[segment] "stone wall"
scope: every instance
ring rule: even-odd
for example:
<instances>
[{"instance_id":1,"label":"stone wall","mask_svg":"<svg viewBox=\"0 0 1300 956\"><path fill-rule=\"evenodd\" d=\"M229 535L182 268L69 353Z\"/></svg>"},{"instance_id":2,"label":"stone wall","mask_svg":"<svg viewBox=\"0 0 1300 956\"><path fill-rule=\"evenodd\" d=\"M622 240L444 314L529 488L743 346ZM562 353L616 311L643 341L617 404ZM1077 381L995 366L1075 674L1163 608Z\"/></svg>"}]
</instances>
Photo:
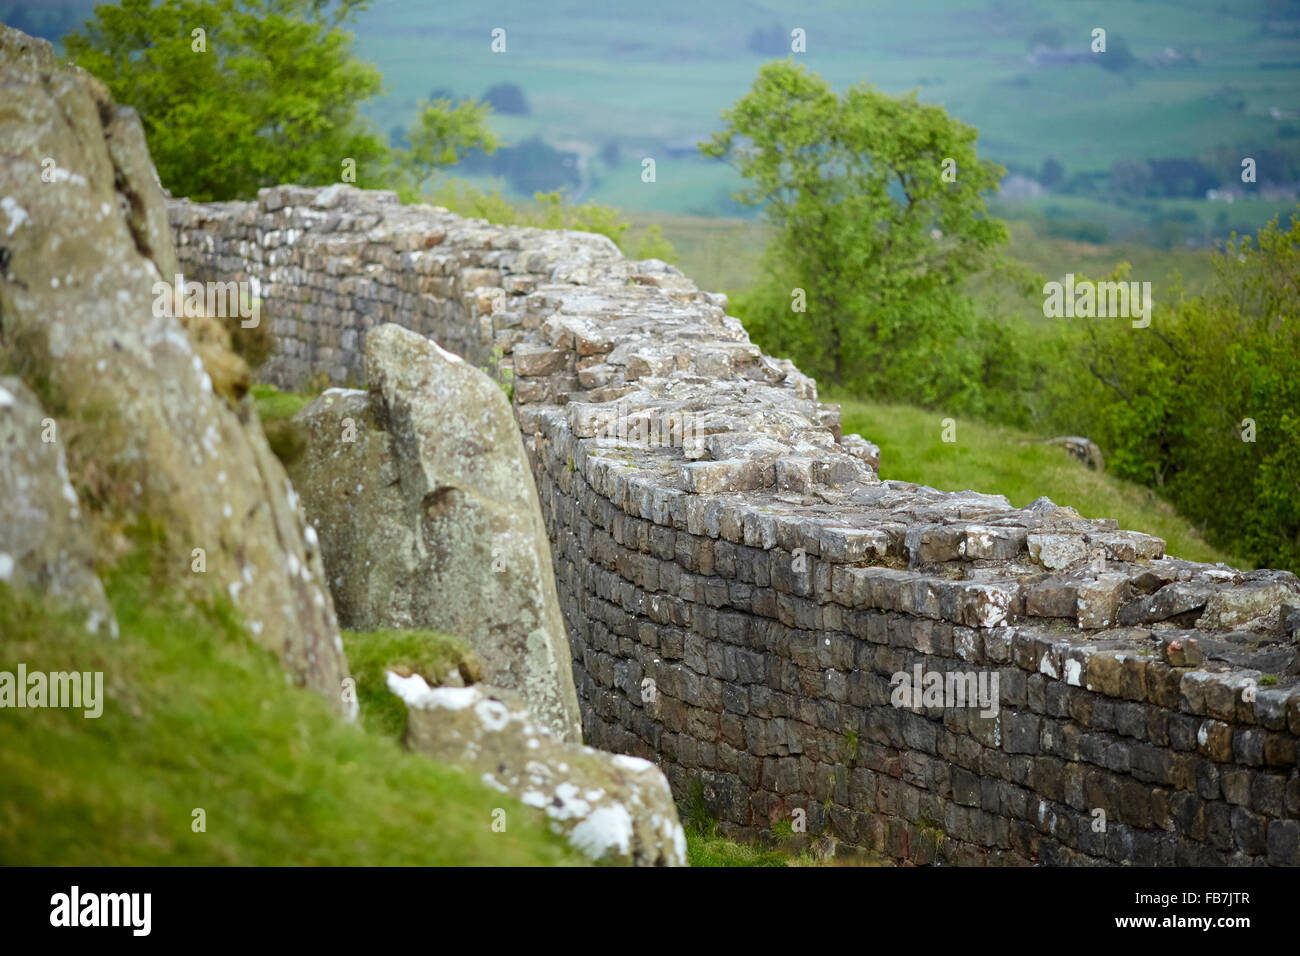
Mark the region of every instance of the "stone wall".
<instances>
[{"instance_id":1,"label":"stone wall","mask_svg":"<svg viewBox=\"0 0 1300 956\"><path fill-rule=\"evenodd\" d=\"M1167 558L1162 541L1039 500L1020 510L999 496L946 492L878 477L878 449L857 435L841 435L838 407L819 404L812 380L753 346L721 296L701 291L669 265L625 260L602 236L493 226L430 207L401 207L391 195L341 187L264 189L258 204L171 205L178 254L189 279L255 280L281 349L265 372L284 387L320 376L361 382L364 330L394 320L509 378L549 532L587 737L593 745L655 759L681 799L703 798L728 834L755 838L786 818L849 844L917 863L1300 864L1300 693L1295 646L1300 586L1289 572L1236 570ZM998 687L992 707L941 698L895 707L902 680L925 674L970 675L970 689Z\"/></svg>"}]
</instances>

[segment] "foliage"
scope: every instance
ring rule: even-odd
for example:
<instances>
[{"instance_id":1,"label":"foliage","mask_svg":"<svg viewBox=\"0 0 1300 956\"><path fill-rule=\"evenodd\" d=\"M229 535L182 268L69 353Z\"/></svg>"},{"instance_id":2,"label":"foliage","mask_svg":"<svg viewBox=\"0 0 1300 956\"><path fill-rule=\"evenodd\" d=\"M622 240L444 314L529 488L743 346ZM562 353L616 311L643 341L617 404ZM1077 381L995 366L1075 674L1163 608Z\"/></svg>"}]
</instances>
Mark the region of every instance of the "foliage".
<instances>
[{"instance_id":1,"label":"foliage","mask_svg":"<svg viewBox=\"0 0 1300 956\"><path fill-rule=\"evenodd\" d=\"M486 126L488 107L473 102L423 101L412 125L403 127L403 147L395 151L362 120L360 105L382 91L379 71L354 57L351 34L342 26L368 7L370 0L125 0L119 5L101 4L82 30L64 38L70 60L103 80L117 101L138 110L161 181L172 193L204 201L252 198L259 188L287 182L318 186L346 180L364 188L392 187L415 191L437 166L450 165L474 148L491 152L498 143Z\"/></svg>"},{"instance_id":2,"label":"foliage","mask_svg":"<svg viewBox=\"0 0 1300 956\"><path fill-rule=\"evenodd\" d=\"M251 390L263 431L273 454L287 467L296 462L306 451L307 439L302 429L291 420L293 416L310 402L314 396L280 391L274 385L254 384Z\"/></svg>"},{"instance_id":3,"label":"foliage","mask_svg":"<svg viewBox=\"0 0 1300 956\"><path fill-rule=\"evenodd\" d=\"M971 346L976 312L960 285L970 274L999 264L994 252L1008 238L1005 225L984 215L984 194L995 188L1004 170L975 155L976 130L950 118L942 108L918 103L914 94L896 99L859 84L838 97L821 78L787 61L762 66L754 87L723 114L727 126L700 147L706 155L731 162L750 183L736 198L752 206L762 203L777 232L764 263L767 277L745 299L744 319L767 349L791 356L805 371L862 393L925 403L948 401L967 388L965 377L975 373L980 359Z\"/></svg>"},{"instance_id":4,"label":"foliage","mask_svg":"<svg viewBox=\"0 0 1300 956\"><path fill-rule=\"evenodd\" d=\"M1170 302L1156 304L1149 329L1132 329L1128 320L1082 320L1069 331L1076 375L1058 404L1068 406L1105 450L1111 467L1122 477L1156 487L1214 540L1239 549L1252 562L1280 567L1300 568L1300 326L1295 307L1300 298L1300 215L1293 215L1289 229L1279 227L1276 218L1255 237L1234 238L1214 260L1214 273L1205 295L1193 298L1176 294Z\"/></svg>"},{"instance_id":5,"label":"foliage","mask_svg":"<svg viewBox=\"0 0 1300 956\"><path fill-rule=\"evenodd\" d=\"M499 141L486 125L492 107L470 100L464 100L454 103L447 99L420 102L415 127L404 131L405 140L410 146L395 150L395 186L404 202L414 202L435 168L456 164L473 150L478 149L490 154L499 147Z\"/></svg>"},{"instance_id":6,"label":"foliage","mask_svg":"<svg viewBox=\"0 0 1300 956\"><path fill-rule=\"evenodd\" d=\"M633 258L640 260L649 259L657 259L670 263L676 263L679 258L672 244L663 234L662 227L658 224L650 224L639 238Z\"/></svg>"},{"instance_id":7,"label":"foliage","mask_svg":"<svg viewBox=\"0 0 1300 956\"><path fill-rule=\"evenodd\" d=\"M405 703L388 689L385 674L386 670L395 670L406 676L417 672L432 686L442 685L455 672L468 684L482 679L481 664L460 640L437 632L420 630L388 630L369 633L343 631L344 645L351 673L355 681L362 722L367 731L400 740L406 728L407 710Z\"/></svg>"},{"instance_id":8,"label":"foliage","mask_svg":"<svg viewBox=\"0 0 1300 956\"><path fill-rule=\"evenodd\" d=\"M1146 532L1165 539L1169 553L1185 559L1243 565L1240 557L1209 545L1193 526L1153 492L1109 473L1094 471L1071 458L1060 446L1046 444L1031 433L956 416L956 442L942 441L942 421L948 414L914 407L868 402L833 393L828 397L842 406L843 432L862 434L880 446L882 478L918 482L945 491L973 490L984 493L1005 495L1015 507L1023 506L1044 495L1059 505L1077 509L1083 516L1116 518L1121 528ZM1074 386L1066 384L1059 389L1064 396Z\"/></svg>"},{"instance_id":9,"label":"foliage","mask_svg":"<svg viewBox=\"0 0 1300 956\"><path fill-rule=\"evenodd\" d=\"M358 185L381 185L388 151L382 140L367 129L360 118L359 104L381 91L380 73L351 54L352 36L340 25L366 6L368 0L199 0L156 4L150 0L124 0L118 5L101 4L82 30L64 38L69 58L105 82L117 101L137 108L162 182L171 192L201 201L252 197L258 188L282 182L321 184L339 181L345 159L355 160ZM207 32L201 39L192 34L197 28Z\"/></svg>"}]
</instances>

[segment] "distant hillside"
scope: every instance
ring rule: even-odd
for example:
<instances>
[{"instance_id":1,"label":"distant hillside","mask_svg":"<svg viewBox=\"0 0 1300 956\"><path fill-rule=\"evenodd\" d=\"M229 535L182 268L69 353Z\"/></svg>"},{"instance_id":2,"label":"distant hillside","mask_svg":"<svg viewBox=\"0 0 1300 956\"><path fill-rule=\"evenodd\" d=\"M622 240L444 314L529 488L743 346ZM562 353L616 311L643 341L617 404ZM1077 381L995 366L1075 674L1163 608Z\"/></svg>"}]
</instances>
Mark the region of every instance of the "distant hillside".
<instances>
[{"instance_id":1,"label":"distant hillside","mask_svg":"<svg viewBox=\"0 0 1300 956\"><path fill-rule=\"evenodd\" d=\"M577 152L586 196L625 208L712 215L737 214L727 195L737 184L729 169L695 158L691 145L719 126L718 115L749 87L761 62L789 54L791 29L805 30L808 52L794 56L841 88L864 79L896 94L913 89L980 130L982 152L1038 181L1049 158L1048 182L1082 188L1121 161L1198 158L1217 147L1263 149L1283 144L1300 151L1300 46L1300 3L1259 1L1225 4L1215 0L1043 3L1032 0L925 0L864 6L851 0L821 0L793 9L779 1L699 3L681 0L599 7L577 0L561 0L542 6L521 0L430 6L420 0L377 0L358 27L360 52L382 67L392 92L369 111L384 130L406 121L418 98L440 87L464 96L481 96L495 83L517 83L531 105L531 115L494 118L495 127L513 144L539 134L550 144ZM1098 68L1103 56L1090 51L1092 29L1105 28L1113 69ZM656 183L641 182L642 158L656 158ZM491 52L491 30L506 30L506 53ZM1212 170L1228 183L1238 174L1235 168Z\"/></svg>"},{"instance_id":2,"label":"distant hillside","mask_svg":"<svg viewBox=\"0 0 1300 956\"><path fill-rule=\"evenodd\" d=\"M479 184L493 183L516 195L552 188L626 209L709 216L750 215L728 198L739 183L730 168L699 158L693 145L720 125L719 115L749 87L761 62L791 54L840 88L865 79L894 94L912 90L980 129L980 150L1016 173L1013 195L1036 207L1063 197L1144 206L1137 214L1172 243L1205 240L1191 220L1208 220L1216 236L1234 227L1258 228L1268 216L1203 200L1208 187L1292 203L1300 164L1300 0L1085 0L1057 5L1031 0L912 0L865 6L856 0L814 0L797 11L779 0L665 0L652 4L593 5L583 0L481 0L432 4L424 0L375 0L356 26L359 52L384 72L388 93L366 109L378 128L397 141L422 96L484 97L491 89L517 105L493 116L493 127L514 150L466 169ZM0 0L0 19L52 38L91 9L91 0ZM1096 241L1122 237L1097 233L1096 215L1061 227L1067 237ZM1163 209L1178 196L1214 210L1209 216ZM1257 158L1258 183L1240 184L1240 160ZM803 30L807 52L790 54L791 30ZM1107 53L1090 51L1095 28L1106 30ZM642 182L644 158L656 160L655 182ZM504 53L491 50L495 29L504 30Z\"/></svg>"}]
</instances>

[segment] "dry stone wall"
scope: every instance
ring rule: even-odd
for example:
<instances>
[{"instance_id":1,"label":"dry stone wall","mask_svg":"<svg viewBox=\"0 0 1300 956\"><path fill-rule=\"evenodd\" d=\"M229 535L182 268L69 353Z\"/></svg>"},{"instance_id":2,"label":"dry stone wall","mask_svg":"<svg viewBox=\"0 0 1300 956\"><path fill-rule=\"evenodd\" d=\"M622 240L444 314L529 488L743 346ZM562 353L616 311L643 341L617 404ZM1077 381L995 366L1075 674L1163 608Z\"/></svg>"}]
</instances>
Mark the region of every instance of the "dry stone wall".
<instances>
[{"instance_id":1,"label":"dry stone wall","mask_svg":"<svg viewBox=\"0 0 1300 956\"><path fill-rule=\"evenodd\" d=\"M431 207L399 205L391 194L284 186L263 191L257 204L170 205L178 255L189 279L254 281L280 347L266 372L278 385L296 387L316 377L363 382L362 340L368 327L397 321L509 380L547 524L587 736L594 746L655 759L681 799L702 798L730 835L756 838L783 818L852 845L916 863L1300 864L1300 681L1295 674L1300 583L1285 571L1243 572L1166 557L1162 540L1078 515L1045 499L1014 509L1002 496L947 492L878 477L879 450L858 435L842 435L837 407L819 404L814 383L788 363L762 355L719 295L704 292L663 262L629 262L602 236L487 225Z\"/></svg>"}]
</instances>

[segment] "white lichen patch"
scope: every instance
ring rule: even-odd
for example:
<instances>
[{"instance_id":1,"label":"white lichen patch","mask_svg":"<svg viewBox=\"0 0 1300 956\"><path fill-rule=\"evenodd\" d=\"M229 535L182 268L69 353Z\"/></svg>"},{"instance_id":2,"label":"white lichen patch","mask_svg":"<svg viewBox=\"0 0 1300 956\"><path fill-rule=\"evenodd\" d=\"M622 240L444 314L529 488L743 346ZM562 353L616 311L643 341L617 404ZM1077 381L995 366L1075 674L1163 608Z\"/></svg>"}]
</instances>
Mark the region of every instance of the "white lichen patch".
<instances>
[{"instance_id":1,"label":"white lichen patch","mask_svg":"<svg viewBox=\"0 0 1300 956\"><path fill-rule=\"evenodd\" d=\"M1060 679L1060 674L1049 650L1043 654L1039 664L1039 672L1054 679Z\"/></svg>"},{"instance_id":2,"label":"white lichen patch","mask_svg":"<svg viewBox=\"0 0 1300 956\"><path fill-rule=\"evenodd\" d=\"M637 773L641 773L647 771L653 771L657 769L653 763L645 759L632 756L619 754L612 757L612 762L619 767Z\"/></svg>"},{"instance_id":3,"label":"white lichen patch","mask_svg":"<svg viewBox=\"0 0 1300 956\"><path fill-rule=\"evenodd\" d=\"M633 821L626 808L619 803L598 807L570 831L569 840L572 845L592 858L599 859L612 850L619 855L627 855L630 851L633 834Z\"/></svg>"},{"instance_id":4,"label":"white lichen patch","mask_svg":"<svg viewBox=\"0 0 1300 956\"><path fill-rule=\"evenodd\" d=\"M436 690L430 687L421 675L415 674L409 677L404 677L392 671L386 671L385 678L388 689L406 703L408 707L422 709L440 707L447 709L458 710L470 705L473 697L472 688L443 688ZM468 696L455 694L456 691L471 691ZM439 697L439 691L446 692Z\"/></svg>"},{"instance_id":5,"label":"white lichen patch","mask_svg":"<svg viewBox=\"0 0 1300 956\"><path fill-rule=\"evenodd\" d=\"M436 342L432 342L432 344L441 357L450 362L455 363L462 363L463 361L461 357L447 351L439 346Z\"/></svg>"},{"instance_id":6,"label":"white lichen patch","mask_svg":"<svg viewBox=\"0 0 1300 956\"><path fill-rule=\"evenodd\" d=\"M496 732L503 730L510 721L510 711L502 702L488 699L481 699L475 705L475 712L481 722L484 729L489 731Z\"/></svg>"},{"instance_id":7,"label":"white lichen patch","mask_svg":"<svg viewBox=\"0 0 1300 956\"><path fill-rule=\"evenodd\" d=\"M11 236L20 227L26 223L30 218L26 210L12 197L7 196L0 200L0 211L4 212L9 220L9 224L4 235Z\"/></svg>"}]
</instances>

